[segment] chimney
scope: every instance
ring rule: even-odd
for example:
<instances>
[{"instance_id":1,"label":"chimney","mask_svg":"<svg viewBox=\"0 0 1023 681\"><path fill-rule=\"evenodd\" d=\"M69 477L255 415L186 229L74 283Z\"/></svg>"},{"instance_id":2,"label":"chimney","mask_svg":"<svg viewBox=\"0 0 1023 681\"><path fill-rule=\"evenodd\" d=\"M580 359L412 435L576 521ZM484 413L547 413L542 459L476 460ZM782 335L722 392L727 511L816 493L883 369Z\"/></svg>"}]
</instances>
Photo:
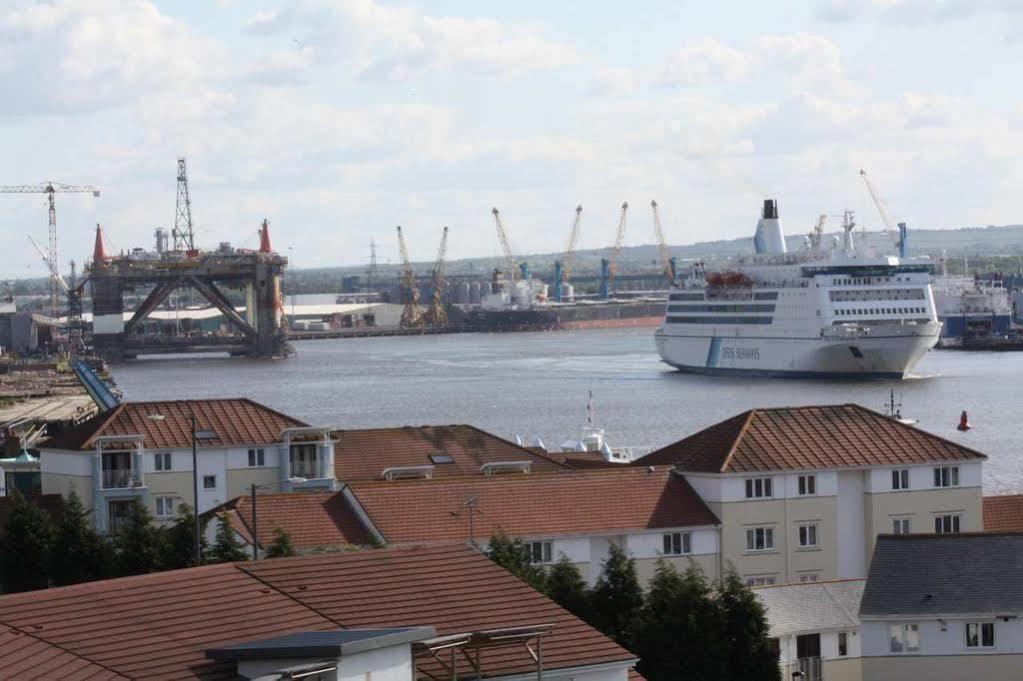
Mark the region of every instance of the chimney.
<instances>
[{"instance_id":1,"label":"chimney","mask_svg":"<svg viewBox=\"0 0 1023 681\"><path fill-rule=\"evenodd\" d=\"M772 199L765 199L763 203L762 218L765 219L778 219L778 213L776 200Z\"/></svg>"},{"instance_id":2,"label":"chimney","mask_svg":"<svg viewBox=\"0 0 1023 681\"><path fill-rule=\"evenodd\" d=\"M97 222L94 248L93 261L98 263L109 259L105 252L102 235L102 230L100 224Z\"/></svg>"},{"instance_id":3,"label":"chimney","mask_svg":"<svg viewBox=\"0 0 1023 681\"><path fill-rule=\"evenodd\" d=\"M273 252L271 247L269 231L268 220L264 219L260 232L260 241L259 252L264 253L271 253Z\"/></svg>"}]
</instances>

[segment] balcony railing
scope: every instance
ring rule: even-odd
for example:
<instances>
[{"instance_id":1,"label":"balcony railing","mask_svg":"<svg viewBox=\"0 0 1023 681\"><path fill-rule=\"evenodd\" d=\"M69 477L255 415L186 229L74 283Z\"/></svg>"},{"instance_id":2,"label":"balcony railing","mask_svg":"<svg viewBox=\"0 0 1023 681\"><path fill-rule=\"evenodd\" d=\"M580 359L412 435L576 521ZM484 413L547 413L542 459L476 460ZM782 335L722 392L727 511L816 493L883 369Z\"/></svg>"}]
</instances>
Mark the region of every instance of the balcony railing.
<instances>
[{"instance_id":1,"label":"balcony railing","mask_svg":"<svg viewBox=\"0 0 1023 681\"><path fill-rule=\"evenodd\" d=\"M102 489L114 489L140 487L141 483L137 475L135 475L131 469L104 469L102 472Z\"/></svg>"},{"instance_id":2,"label":"balcony railing","mask_svg":"<svg viewBox=\"0 0 1023 681\"><path fill-rule=\"evenodd\" d=\"M823 681L822 666L822 662L820 657L811 657L807 658L798 658L798 668L804 675L805 681Z\"/></svg>"}]
</instances>

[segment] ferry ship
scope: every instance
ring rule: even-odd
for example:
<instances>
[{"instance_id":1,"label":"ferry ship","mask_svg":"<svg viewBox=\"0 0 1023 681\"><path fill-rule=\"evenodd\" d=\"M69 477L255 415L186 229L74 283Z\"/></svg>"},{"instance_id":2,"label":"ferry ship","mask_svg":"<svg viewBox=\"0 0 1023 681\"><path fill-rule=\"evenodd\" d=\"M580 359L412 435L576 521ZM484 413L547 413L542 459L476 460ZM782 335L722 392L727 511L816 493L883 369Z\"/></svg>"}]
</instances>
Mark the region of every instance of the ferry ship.
<instances>
[{"instance_id":1,"label":"ferry ship","mask_svg":"<svg viewBox=\"0 0 1023 681\"><path fill-rule=\"evenodd\" d=\"M679 289L670 294L665 319L656 333L656 342L662 361L682 371L699 373L798 377L901 378L938 342L940 330L930 283L934 269L931 260L855 253L852 212L846 212L843 237L824 244L823 219L797 252L788 252L775 200L765 200L754 238L755 254L735 259L727 271L710 271L698 264L688 273ZM902 255L905 251L905 229L902 225Z\"/></svg>"}]
</instances>

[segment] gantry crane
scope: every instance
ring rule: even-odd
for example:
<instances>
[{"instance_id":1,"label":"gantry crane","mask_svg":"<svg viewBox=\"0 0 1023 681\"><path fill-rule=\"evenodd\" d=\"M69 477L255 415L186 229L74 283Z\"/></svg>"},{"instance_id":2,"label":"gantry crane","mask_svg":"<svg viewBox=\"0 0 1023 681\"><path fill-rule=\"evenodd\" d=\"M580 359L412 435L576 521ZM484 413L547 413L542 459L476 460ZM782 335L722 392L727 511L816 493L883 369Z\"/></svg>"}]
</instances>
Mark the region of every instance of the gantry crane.
<instances>
[{"instance_id":1,"label":"gantry crane","mask_svg":"<svg viewBox=\"0 0 1023 681\"><path fill-rule=\"evenodd\" d=\"M569 238L568 244L561 260L555 260L555 288L554 297L556 301L561 302L564 296L566 286L569 282L580 232L582 206L578 205L575 211L575 215Z\"/></svg>"},{"instance_id":2,"label":"gantry crane","mask_svg":"<svg viewBox=\"0 0 1023 681\"><path fill-rule=\"evenodd\" d=\"M601 260L601 298L608 299L615 289L615 281L618 265L617 261L624 243L628 203L624 201L620 209L616 238L609 258Z\"/></svg>"},{"instance_id":3,"label":"gantry crane","mask_svg":"<svg viewBox=\"0 0 1023 681\"><path fill-rule=\"evenodd\" d=\"M448 317L444 302L443 291L445 284L444 270L447 247L448 228L446 225L443 229L442 238L438 250L436 260L431 275L433 289L430 304L425 314L425 321L428 326L435 327L443 327L448 325Z\"/></svg>"},{"instance_id":4,"label":"gantry crane","mask_svg":"<svg viewBox=\"0 0 1023 681\"><path fill-rule=\"evenodd\" d=\"M81 294L90 277L85 277L79 282L75 273L75 262L71 261L72 280L70 284L62 277L56 265L43 251L31 236L27 235L30 242L46 266L50 274L51 281L55 282L66 293L68 302L68 313L67 324L69 343L69 353L72 357L84 350Z\"/></svg>"},{"instance_id":5,"label":"gantry crane","mask_svg":"<svg viewBox=\"0 0 1023 681\"><path fill-rule=\"evenodd\" d=\"M905 223L898 223L897 228L893 223L886 206L868 177L866 171L861 169L859 173L875 205L889 235L895 239L901 257L907 257L906 231L906 227Z\"/></svg>"},{"instance_id":6,"label":"gantry crane","mask_svg":"<svg viewBox=\"0 0 1023 681\"><path fill-rule=\"evenodd\" d=\"M669 286L677 286L676 265L676 261L671 255L664 234L656 200L651 200L651 206L661 268L668 281Z\"/></svg>"},{"instance_id":7,"label":"gantry crane","mask_svg":"<svg viewBox=\"0 0 1023 681\"><path fill-rule=\"evenodd\" d=\"M400 255L403 267L402 286L405 301L400 320L401 328L416 328L424 326L425 321L423 312L419 304L420 293L417 284L415 275L408 254L401 226L397 226Z\"/></svg>"},{"instance_id":8,"label":"gantry crane","mask_svg":"<svg viewBox=\"0 0 1023 681\"><path fill-rule=\"evenodd\" d=\"M0 186L0 193L47 193L48 203L49 227L49 246L46 255L46 260L59 269L58 261L56 223L55 198L55 193L90 193L95 197L100 197L100 190L94 186L86 185L69 185L50 181L44 184L32 185L14 185ZM52 316L57 317L59 310L58 300L60 296L59 282L51 276L50 281L50 302Z\"/></svg>"},{"instance_id":9,"label":"gantry crane","mask_svg":"<svg viewBox=\"0 0 1023 681\"><path fill-rule=\"evenodd\" d=\"M495 221L498 236L504 256L507 270L506 275L509 280L515 280L520 278L520 275L524 275L524 264L520 265L516 259L498 210L495 206L492 211Z\"/></svg>"}]
</instances>

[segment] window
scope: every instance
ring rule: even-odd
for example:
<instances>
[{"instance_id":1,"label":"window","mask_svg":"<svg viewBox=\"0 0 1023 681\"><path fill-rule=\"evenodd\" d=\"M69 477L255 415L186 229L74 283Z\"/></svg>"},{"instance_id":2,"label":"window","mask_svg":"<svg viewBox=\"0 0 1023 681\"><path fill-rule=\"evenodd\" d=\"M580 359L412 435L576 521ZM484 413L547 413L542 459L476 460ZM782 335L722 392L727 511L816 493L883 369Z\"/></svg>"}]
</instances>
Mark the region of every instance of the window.
<instances>
[{"instance_id":1,"label":"window","mask_svg":"<svg viewBox=\"0 0 1023 681\"><path fill-rule=\"evenodd\" d=\"M317 453L317 446L314 444L302 444L300 445L292 445L290 453L290 468L291 476L310 478L314 478L318 477Z\"/></svg>"},{"instance_id":2,"label":"window","mask_svg":"<svg viewBox=\"0 0 1023 681\"><path fill-rule=\"evenodd\" d=\"M776 577L772 576L748 576L745 581L747 586L754 587L761 586L774 585L776 582Z\"/></svg>"},{"instance_id":3,"label":"window","mask_svg":"<svg viewBox=\"0 0 1023 681\"><path fill-rule=\"evenodd\" d=\"M528 542L526 546L529 561L534 564L552 563L552 542L548 541L535 541L533 542Z\"/></svg>"},{"instance_id":4,"label":"window","mask_svg":"<svg viewBox=\"0 0 1023 681\"><path fill-rule=\"evenodd\" d=\"M798 476L798 495L815 495L816 493L815 475L809 474L811 475L802 475Z\"/></svg>"},{"instance_id":5,"label":"window","mask_svg":"<svg viewBox=\"0 0 1023 681\"><path fill-rule=\"evenodd\" d=\"M265 450L262 448L248 449L248 467L258 467L265 466Z\"/></svg>"},{"instance_id":6,"label":"window","mask_svg":"<svg viewBox=\"0 0 1023 681\"><path fill-rule=\"evenodd\" d=\"M216 489L216 475L203 475L203 489Z\"/></svg>"},{"instance_id":7,"label":"window","mask_svg":"<svg viewBox=\"0 0 1023 681\"><path fill-rule=\"evenodd\" d=\"M799 547L808 548L816 547L818 541L816 524L806 524L798 526L798 537Z\"/></svg>"},{"instance_id":8,"label":"window","mask_svg":"<svg viewBox=\"0 0 1023 681\"><path fill-rule=\"evenodd\" d=\"M172 460L170 451L163 453L157 453L154 455L155 459L155 471L170 471L172 468L171 464Z\"/></svg>"},{"instance_id":9,"label":"window","mask_svg":"<svg viewBox=\"0 0 1023 681\"><path fill-rule=\"evenodd\" d=\"M959 470L958 466L947 466L934 468L934 487L951 487L959 485Z\"/></svg>"},{"instance_id":10,"label":"window","mask_svg":"<svg viewBox=\"0 0 1023 681\"><path fill-rule=\"evenodd\" d=\"M956 533L960 532L960 516L956 514L935 515L935 533L941 534L948 533Z\"/></svg>"},{"instance_id":11,"label":"window","mask_svg":"<svg viewBox=\"0 0 1023 681\"><path fill-rule=\"evenodd\" d=\"M175 505L173 497L155 497L156 513L156 517L161 518L165 518L172 517L175 512Z\"/></svg>"},{"instance_id":12,"label":"window","mask_svg":"<svg viewBox=\"0 0 1023 681\"><path fill-rule=\"evenodd\" d=\"M813 583L818 581L819 577L819 573L815 572L810 573L806 573L800 574L799 579L800 583Z\"/></svg>"},{"instance_id":13,"label":"window","mask_svg":"<svg viewBox=\"0 0 1023 681\"><path fill-rule=\"evenodd\" d=\"M904 490L909 489L909 469L897 469L891 471L892 477L892 490Z\"/></svg>"},{"instance_id":14,"label":"window","mask_svg":"<svg viewBox=\"0 0 1023 681\"><path fill-rule=\"evenodd\" d=\"M995 644L995 626L993 622L975 623L970 622L965 625L966 637L966 646L972 648L993 648Z\"/></svg>"},{"instance_id":15,"label":"window","mask_svg":"<svg viewBox=\"0 0 1023 681\"><path fill-rule=\"evenodd\" d=\"M745 480L746 494L746 498L755 498L772 497L772 480L769 476L762 478L753 478Z\"/></svg>"},{"instance_id":16,"label":"window","mask_svg":"<svg viewBox=\"0 0 1023 681\"><path fill-rule=\"evenodd\" d=\"M890 652L895 653L912 653L919 652L919 629L917 624L889 624Z\"/></svg>"},{"instance_id":17,"label":"window","mask_svg":"<svg viewBox=\"0 0 1023 681\"><path fill-rule=\"evenodd\" d=\"M453 463L453 459L450 454L439 453L438 453L428 455L433 464L449 464Z\"/></svg>"},{"instance_id":18,"label":"window","mask_svg":"<svg viewBox=\"0 0 1023 681\"><path fill-rule=\"evenodd\" d=\"M910 525L910 518L893 518L893 534L911 534Z\"/></svg>"},{"instance_id":19,"label":"window","mask_svg":"<svg viewBox=\"0 0 1023 681\"><path fill-rule=\"evenodd\" d=\"M762 551L774 549L773 536L773 527L757 527L746 529L746 544L747 551Z\"/></svg>"},{"instance_id":20,"label":"window","mask_svg":"<svg viewBox=\"0 0 1023 681\"><path fill-rule=\"evenodd\" d=\"M844 657L848 655L848 632L838 632L838 656Z\"/></svg>"},{"instance_id":21,"label":"window","mask_svg":"<svg viewBox=\"0 0 1023 681\"><path fill-rule=\"evenodd\" d=\"M667 533L663 535L663 555L680 555L692 553L691 538L691 532L676 532L674 533Z\"/></svg>"}]
</instances>

